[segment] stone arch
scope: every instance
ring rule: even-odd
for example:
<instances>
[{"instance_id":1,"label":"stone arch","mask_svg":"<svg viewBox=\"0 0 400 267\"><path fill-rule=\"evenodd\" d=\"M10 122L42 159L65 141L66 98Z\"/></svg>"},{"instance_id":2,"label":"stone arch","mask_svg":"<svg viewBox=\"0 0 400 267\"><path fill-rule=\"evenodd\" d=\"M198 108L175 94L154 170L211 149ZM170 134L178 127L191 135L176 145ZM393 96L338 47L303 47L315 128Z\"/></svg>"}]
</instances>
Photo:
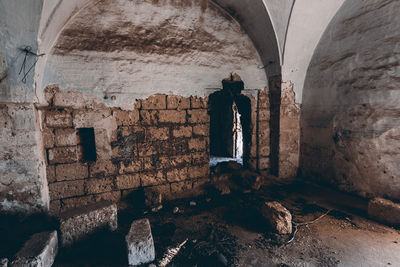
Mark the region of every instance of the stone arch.
<instances>
[{"instance_id":1,"label":"stone arch","mask_svg":"<svg viewBox=\"0 0 400 267\"><path fill-rule=\"evenodd\" d=\"M301 119L302 136L301 141L301 170L303 175L317 180L334 184L347 191L354 192L365 197L387 197L400 200L399 173L398 137L400 124L398 117L399 93L395 88L399 88L398 68L399 64L398 49L400 19L397 15L400 9L396 1L379 1L375 0L359 1L348 0L343 5L329 25L322 37L314 54L307 73L303 96Z\"/></svg>"}]
</instances>

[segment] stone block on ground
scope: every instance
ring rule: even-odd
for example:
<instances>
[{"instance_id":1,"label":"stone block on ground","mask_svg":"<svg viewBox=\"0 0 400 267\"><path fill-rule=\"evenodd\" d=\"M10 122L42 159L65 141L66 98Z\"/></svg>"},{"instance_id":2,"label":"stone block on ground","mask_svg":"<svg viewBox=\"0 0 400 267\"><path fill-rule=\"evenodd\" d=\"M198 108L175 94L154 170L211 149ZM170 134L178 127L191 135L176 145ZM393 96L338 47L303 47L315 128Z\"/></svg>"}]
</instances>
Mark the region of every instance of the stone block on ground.
<instances>
[{"instance_id":1,"label":"stone block on ground","mask_svg":"<svg viewBox=\"0 0 400 267\"><path fill-rule=\"evenodd\" d=\"M265 202L261 208L261 212L263 216L268 222L274 231L280 234L291 234L292 232L292 216L290 212L281 204L278 202L275 201L271 202Z\"/></svg>"},{"instance_id":2,"label":"stone block on ground","mask_svg":"<svg viewBox=\"0 0 400 267\"><path fill-rule=\"evenodd\" d=\"M0 267L7 267L8 265L8 259L7 258L3 258L1 259L0 260Z\"/></svg>"},{"instance_id":3,"label":"stone block on ground","mask_svg":"<svg viewBox=\"0 0 400 267\"><path fill-rule=\"evenodd\" d=\"M394 226L400 226L400 204L392 202L392 201L386 199L380 198L375 198L371 200L370 199L368 206L368 213L369 217L383 223L388 224Z\"/></svg>"},{"instance_id":4,"label":"stone block on ground","mask_svg":"<svg viewBox=\"0 0 400 267\"><path fill-rule=\"evenodd\" d=\"M128 261L129 265L138 265L147 263L152 262L155 258L155 251L153 239L150 224L148 219L140 219L142 220L137 220L132 223L130 230L125 239L127 247L128 253Z\"/></svg>"},{"instance_id":5,"label":"stone block on ground","mask_svg":"<svg viewBox=\"0 0 400 267\"><path fill-rule=\"evenodd\" d=\"M61 237L60 237L62 246L69 246L75 242L81 240L86 236L93 233L98 230L108 227L112 231L116 230L118 226L117 221L117 205L107 201L89 205L78 209L65 212L60 215L60 229Z\"/></svg>"},{"instance_id":6,"label":"stone block on ground","mask_svg":"<svg viewBox=\"0 0 400 267\"><path fill-rule=\"evenodd\" d=\"M16 255L15 260L11 264L11 266L20 267L32 266L39 267L48 267L52 266L57 254L58 250L58 242L57 231L52 231L48 232L44 232L35 234L31 236L29 240L25 243L23 247Z\"/></svg>"}]
</instances>

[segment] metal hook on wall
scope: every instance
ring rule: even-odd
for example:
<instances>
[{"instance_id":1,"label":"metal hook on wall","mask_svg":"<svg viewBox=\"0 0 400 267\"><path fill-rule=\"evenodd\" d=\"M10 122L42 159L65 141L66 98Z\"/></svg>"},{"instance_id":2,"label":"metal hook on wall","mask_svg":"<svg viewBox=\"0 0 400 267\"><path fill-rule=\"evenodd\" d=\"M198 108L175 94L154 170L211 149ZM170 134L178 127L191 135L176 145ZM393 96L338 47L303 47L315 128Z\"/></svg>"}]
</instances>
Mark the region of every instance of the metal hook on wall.
<instances>
[{"instance_id":1,"label":"metal hook on wall","mask_svg":"<svg viewBox=\"0 0 400 267\"><path fill-rule=\"evenodd\" d=\"M40 57L45 55L44 53L42 54L37 54L33 52L32 51L32 47L30 46L25 46L24 48L20 48L18 49L25 53L24 59L21 66L19 73L19 75L23 72L24 75L21 81L22 81L25 85L27 76L34 67L36 64L39 58ZM30 68L26 71L26 67L27 61L28 56L35 56L35 61Z\"/></svg>"}]
</instances>

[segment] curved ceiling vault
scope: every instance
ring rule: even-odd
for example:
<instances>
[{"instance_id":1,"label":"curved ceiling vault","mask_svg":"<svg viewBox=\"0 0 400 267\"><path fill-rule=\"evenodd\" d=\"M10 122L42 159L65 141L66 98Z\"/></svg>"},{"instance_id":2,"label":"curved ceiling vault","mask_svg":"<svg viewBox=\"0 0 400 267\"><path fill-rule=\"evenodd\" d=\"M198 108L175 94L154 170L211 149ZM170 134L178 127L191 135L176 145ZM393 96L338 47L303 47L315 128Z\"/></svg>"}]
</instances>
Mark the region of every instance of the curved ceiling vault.
<instances>
[{"instance_id":1,"label":"curved ceiling vault","mask_svg":"<svg viewBox=\"0 0 400 267\"><path fill-rule=\"evenodd\" d=\"M279 47L274 28L263 0L254 0L251 5L240 0L212 0L215 4L224 10L237 20L252 41L259 54L261 61L259 68L264 68L269 77L280 74L281 69L280 65ZM44 2L38 36L38 44L40 53L49 53L54 45L65 25L81 10L91 3L94 0L67 0L51 1L45 0ZM36 76L35 78L38 88L42 88L45 84L41 84L46 64L46 59L38 62L36 69ZM43 99L40 90L38 90L39 95L39 99Z\"/></svg>"}]
</instances>

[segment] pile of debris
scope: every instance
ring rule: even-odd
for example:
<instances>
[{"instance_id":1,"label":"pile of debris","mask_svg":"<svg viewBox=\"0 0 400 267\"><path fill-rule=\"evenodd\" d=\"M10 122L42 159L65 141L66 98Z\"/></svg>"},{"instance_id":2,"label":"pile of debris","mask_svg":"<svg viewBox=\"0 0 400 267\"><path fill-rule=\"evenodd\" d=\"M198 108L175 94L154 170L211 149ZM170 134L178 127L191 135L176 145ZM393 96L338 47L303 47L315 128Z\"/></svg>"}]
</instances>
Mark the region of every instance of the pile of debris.
<instances>
[{"instance_id":1,"label":"pile of debris","mask_svg":"<svg viewBox=\"0 0 400 267\"><path fill-rule=\"evenodd\" d=\"M263 184L264 186L265 180L261 175L245 168L240 164L235 161L229 161L225 162L222 162L217 165L211 169L211 183L215 189L217 193L223 195L227 195L233 192L240 192L247 193L253 190L259 190Z\"/></svg>"}]
</instances>

